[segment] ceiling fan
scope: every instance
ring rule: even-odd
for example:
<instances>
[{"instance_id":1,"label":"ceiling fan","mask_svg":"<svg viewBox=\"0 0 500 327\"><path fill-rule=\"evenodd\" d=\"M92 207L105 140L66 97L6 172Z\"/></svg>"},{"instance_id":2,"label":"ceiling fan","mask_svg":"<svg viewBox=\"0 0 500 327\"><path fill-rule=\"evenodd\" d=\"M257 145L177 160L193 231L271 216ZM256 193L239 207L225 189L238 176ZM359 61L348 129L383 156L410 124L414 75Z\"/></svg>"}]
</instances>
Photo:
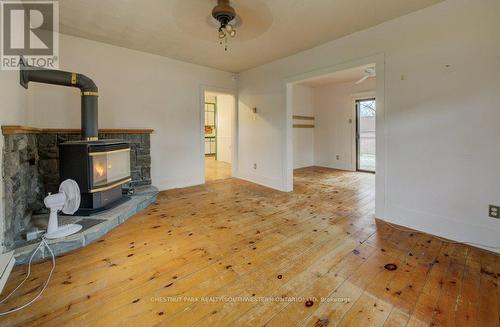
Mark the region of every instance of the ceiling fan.
<instances>
[{"instance_id":1,"label":"ceiling fan","mask_svg":"<svg viewBox=\"0 0 500 327\"><path fill-rule=\"evenodd\" d=\"M369 78L377 77L376 76L376 71L375 67L369 67L364 70L365 72L365 76L363 77L354 84L360 84L367 80Z\"/></svg>"},{"instance_id":2,"label":"ceiling fan","mask_svg":"<svg viewBox=\"0 0 500 327\"><path fill-rule=\"evenodd\" d=\"M221 45L224 40L225 47L225 51L227 51L227 45L228 37L234 38L236 35L235 20L236 16L236 12L234 8L230 4L230 0L218 0L217 5L213 8L212 13L212 17L218 21L220 25L218 29L218 33Z\"/></svg>"}]
</instances>

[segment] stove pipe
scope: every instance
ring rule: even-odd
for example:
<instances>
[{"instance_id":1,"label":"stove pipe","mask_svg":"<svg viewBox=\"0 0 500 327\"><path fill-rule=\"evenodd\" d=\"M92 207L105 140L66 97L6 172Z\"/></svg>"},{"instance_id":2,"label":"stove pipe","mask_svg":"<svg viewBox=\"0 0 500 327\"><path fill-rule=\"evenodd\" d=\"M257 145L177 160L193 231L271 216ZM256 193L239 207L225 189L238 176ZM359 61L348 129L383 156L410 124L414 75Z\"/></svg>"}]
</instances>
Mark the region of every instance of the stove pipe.
<instances>
[{"instance_id":1,"label":"stove pipe","mask_svg":"<svg viewBox=\"0 0 500 327\"><path fill-rule=\"evenodd\" d=\"M57 70L40 69L36 67L25 65L23 58L20 61L20 84L27 90L29 81L34 82L73 87L78 87L81 91L81 135L83 140L88 141L94 141L98 139L98 89L94 82L85 75L76 73Z\"/></svg>"}]
</instances>

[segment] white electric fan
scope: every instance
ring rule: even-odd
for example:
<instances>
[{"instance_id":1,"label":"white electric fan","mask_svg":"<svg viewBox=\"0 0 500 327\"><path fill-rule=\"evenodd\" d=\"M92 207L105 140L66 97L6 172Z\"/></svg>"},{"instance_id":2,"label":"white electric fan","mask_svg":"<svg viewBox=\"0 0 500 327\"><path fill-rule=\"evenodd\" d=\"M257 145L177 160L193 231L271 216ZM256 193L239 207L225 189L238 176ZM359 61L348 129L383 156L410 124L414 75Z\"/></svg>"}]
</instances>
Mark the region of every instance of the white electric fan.
<instances>
[{"instance_id":1,"label":"white electric fan","mask_svg":"<svg viewBox=\"0 0 500 327\"><path fill-rule=\"evenodd\" d=\"M77 183L74 180L68 179L61 183L59 189L59 193L53 194L49 194L44 200L46 207L50 209L50 213L47 231L45 238L52 239L60 238L74 234L81 230L82 226L78 224L70 224L59 226L58 223L58 211L61 211L66 214L72 214L76 212L80 205L80 191Z\"/></svg>"}]
</instances>

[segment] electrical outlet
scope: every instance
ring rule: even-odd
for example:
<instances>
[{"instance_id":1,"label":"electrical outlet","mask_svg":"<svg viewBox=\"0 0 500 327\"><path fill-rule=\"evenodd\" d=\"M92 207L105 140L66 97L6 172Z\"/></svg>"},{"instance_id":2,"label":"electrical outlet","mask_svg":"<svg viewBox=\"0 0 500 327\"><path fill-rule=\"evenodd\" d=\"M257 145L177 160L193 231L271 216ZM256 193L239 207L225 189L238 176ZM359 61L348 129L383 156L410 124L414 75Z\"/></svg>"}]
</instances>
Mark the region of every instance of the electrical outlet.
<instances>
[{"instance_id":1,"label":"electrical outlet","mask_svg":"<svg viewBox=\"0 0 500 327\"><path fill-rule=\"evenodd\" d=\"M489 217L493 218L500 219L500 206L490 205L489 208Z\"/></svg>"},{"instance_id":2,"label":"electrical outlet","mask_svg":"<svg viewBox=\"0 0 500 327\"><path fill-rule=\"evenodd\" d=\"M255 162L253 165L253 169L256 170L257 169L257 165Z\"/></svg>"},{"instance_id":3,"label":"electrical outlet","mask_svg":"<svg viewBox=\"0 0 500 327\"><path fill-rule=\"evenodd\" d=\"M340 160L340 156L338 155L336 155L336 160Z\"/></svg>"}]
</instances>

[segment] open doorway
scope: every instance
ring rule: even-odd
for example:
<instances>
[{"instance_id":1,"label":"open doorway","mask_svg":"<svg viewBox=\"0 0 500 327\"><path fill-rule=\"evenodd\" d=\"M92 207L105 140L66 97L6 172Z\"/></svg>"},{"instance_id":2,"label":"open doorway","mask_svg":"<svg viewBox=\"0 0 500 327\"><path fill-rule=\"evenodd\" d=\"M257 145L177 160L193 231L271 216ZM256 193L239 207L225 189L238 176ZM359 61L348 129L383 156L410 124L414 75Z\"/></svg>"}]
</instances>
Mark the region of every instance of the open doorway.
<instances>
[{"instance_id":1,"label":"open doorway","mask_svg":"<svg viewBox=\"0 0 500 327\"><path fill-rule=\"evenodd\" d=\"M293 114L293 166L294 170L313 166L348 171L375 172L375 153L376 141L375 137L376 109L376 81L375 64L368 64L339 71L293 83L291 87L291 99Z\"/></svg>"},{"instance_id":2,"label":"open doorway","mask_svg":"<svg viewBox=\"0 0 500 327\"><path fill-rule=\"evenodd\" d=\"M375 55L304 73L283 80L283 87L286 91L286 111L282 146L283 168L283 191L293 191L294 179L294 159L297 155L296 142L294 142L294 132L300 129L296 125L315 125L309 128L313 130L313 170L322 164L318 149L317 142L321 142L331 151L323 152L327 155L323 159L346 164L342 171L339 166L332 168L342 172L360 174L361 178L374 181L375 215L379 217L385 217L386 169L386 159L385 116L385 55L381 53ZM352 90L350 98L343 101L343 107L347 107L351 114L350 117L336 116L339 118L329 122L322 119L318 113L318 101L316 96L313 100L313 119L308 122L293 116L301 116L295 111L294 87L305 82L317 80L318 84L322 79L329 78L336 73L345 72L358 67L365 67L364 76L352 84L357 85L369 85L364 82L371 80L375 85L374 90ZM356 152L356 122L355 99L369 99L375 97L376 109L375 117L376 132L378 136L376 140L376 174L369 174L358 172L356 168L357 159ZM332 151L335 141L340 138L334 134L322 133L323 127L340 121L344 128L351 132L351 137L347 137L350 142L350 150L346 156ZM335 96L330 92L325 92L324 96L333 98ZM329 106L330 109L337 107ZM347 159L350 154L351 160Z\"/></svg>"},{"instance_id":3,"label":"open doorway","mask_svg":"<svg viewBox=\"0 0 500 327\"><path fill-rule=\"evenodd\" d=\"M305 73L284 80L283 85L286 92L286 121L283 148L283 191L293 191L294 179L307 178L308 182L330 183L344 178L362 181L361 184L372 185L373 191L366 194L374 197L375 215L381 217L385 216L385 203L386 141L384 137L385 119L385 63L384 54L376 55ZM361 162L357 149L357 120L356 100L374 100L375 107L374 118L375 129L379 137L373 139L375 153L366 152L362 159L372 159L364 161L361 167L376 170L376 174L362 172L358 170L358 161ZM303 102L308 96L300 98L300 93L313 95L310 101ZM355 187L352 192L361 191ZM297 91L298 87L307 89ZM308 111L303 109L310 107Z\"/></svg>"},{"instance_id":4,"label":"open doorway","mask_svg":"<svg viewBox=\"0 0 500 327\"><path fill-rule=\"evenodd\" d=\"M205 177L205 181L210 181L226 179L233 176L232 169L234 153L234 144L235 96L231 94L204 91L203 134L204 165Z\"/></svg>"}]
</instances>

